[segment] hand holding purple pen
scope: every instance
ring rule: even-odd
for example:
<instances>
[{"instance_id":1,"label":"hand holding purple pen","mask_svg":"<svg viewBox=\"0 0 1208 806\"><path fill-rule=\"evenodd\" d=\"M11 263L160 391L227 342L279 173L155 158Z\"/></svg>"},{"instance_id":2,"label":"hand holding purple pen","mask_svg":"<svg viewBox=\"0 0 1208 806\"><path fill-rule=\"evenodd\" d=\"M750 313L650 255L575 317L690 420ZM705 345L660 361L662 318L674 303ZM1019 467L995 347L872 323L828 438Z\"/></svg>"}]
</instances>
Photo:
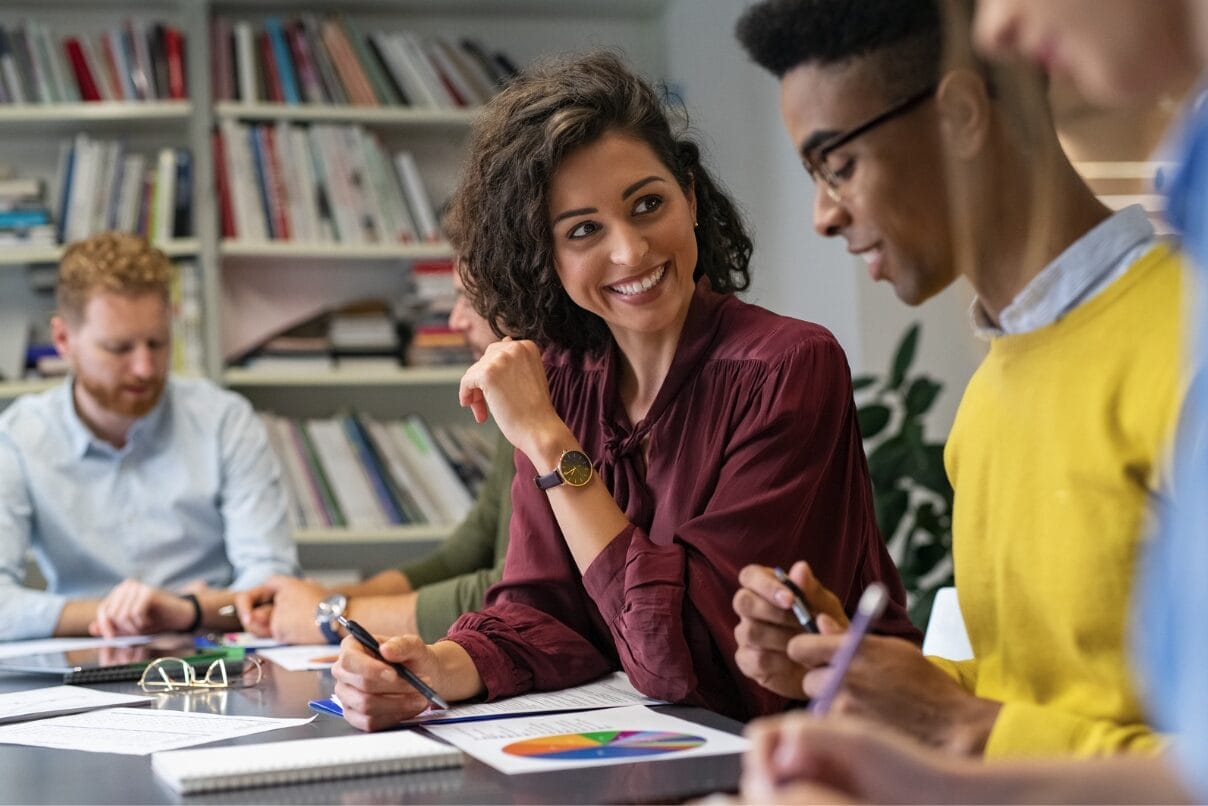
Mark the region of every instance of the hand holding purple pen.
<instances>
[{"instance_id":1,"label":"hand holding purple pen","mask_svg":"<svg viewBox=\"0 0 1208 806\"><path fill-rule=\"evenodd\" d=\"M810 703L809 710L812 714L823 715L829 710L842 685L843 679L855 655L864 636L874 621L882 615L889 601L888 591L881 583L873 582L864 591L857 606L856 612L844 637L830 664L831 673L822 690Z\"/></svg>"}]
</instances>

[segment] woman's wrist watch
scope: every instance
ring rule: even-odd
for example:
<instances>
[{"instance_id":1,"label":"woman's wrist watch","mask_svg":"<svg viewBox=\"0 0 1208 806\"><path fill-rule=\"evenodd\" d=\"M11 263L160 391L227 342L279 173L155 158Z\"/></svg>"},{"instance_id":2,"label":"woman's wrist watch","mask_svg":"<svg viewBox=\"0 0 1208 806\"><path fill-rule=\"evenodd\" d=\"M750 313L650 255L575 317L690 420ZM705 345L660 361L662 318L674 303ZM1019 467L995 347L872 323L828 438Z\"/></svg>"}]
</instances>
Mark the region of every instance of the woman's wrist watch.
<instances>
[{"instance_id":1,"label":"woman's wrist watch","mask_svg":"<svg viewBox=\"0 0 1208 806\"><path fill-rule=\"evenodd\" d=\"M344 595L338 593L327 596L317 604L314 621L329 644L339 644L341 639L335 628L336 618L344 614L347 607L348 598Z\"/></svg>"},{"instance_id":2,"label":"woman's wrist watch","mask_svg":"<svg viewBox=\"0 0 1208 806\"><path fill-rule=\"evenodd\" d=\"M586 454L579 450L569 450L562 453L557 466L548 473L534 477L534 482L539 489L546 490L565 483L573 487L583 487L589 483L593 475L592 462Z\"/></svg>"}]
</instances>

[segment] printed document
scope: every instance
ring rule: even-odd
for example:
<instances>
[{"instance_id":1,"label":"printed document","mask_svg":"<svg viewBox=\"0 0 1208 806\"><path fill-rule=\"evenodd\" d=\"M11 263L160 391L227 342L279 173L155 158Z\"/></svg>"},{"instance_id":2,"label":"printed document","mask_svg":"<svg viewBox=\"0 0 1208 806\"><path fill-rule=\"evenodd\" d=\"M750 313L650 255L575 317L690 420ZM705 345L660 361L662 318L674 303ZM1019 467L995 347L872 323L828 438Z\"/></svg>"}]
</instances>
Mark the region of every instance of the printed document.
<instances>
[{"instance_id":1,"label":"printed document","mask_svg":"<svg viewBox=\"0 0 1208 806\"><path fill-rule=\"evenodd\" d=\"M526 694L486 703L473 703L454 705L448 710L430 709L404 724L436 724L496 718L515 715L587 710L637 705L657 705L663 702L643 695L634 688L624 672L617 672L591 683L561 690Z\"/></svg>"},{"instance_id":2,"label":"printed document","mask_svg":"<svg viewBox=\"0 0 1208 806\"><path fill-rule=\"evenodd\" d=\"M506 774L542 772L575 768L741 753L750 746L745 738L651 710L643 705L586 712L428 726L424 729Z\"/></svg>"},{"instance_id":3,"label":"printed document","mask_svg":"<svg viewBox=\"0 0 1208 806\"><path fill-rule=\"evenodd\" d=\"M145 705L155 699L149 696L125 694L103 691L77 686L62 685L0 694L0 724L30 720L119 706Z\"/></svg>"},{"instance_id":4,"label":"printed document","mask_svg":"<svg viewBox=\"0 0 1208 806\"><path fill-rule=\"evenodd\" d=\"M339 647L328 644L311 645L281 646L256 650L259 656L275 663L288 671L322 670L330 668L338 658Z\"/></svg>"},{"instance_id":5,"label":"printed document","mask_svg":"<svg viewBox=\"0 0 1208 806\"><path fill-rule=\"evenodd\" d=\"M148 755L157 751L175 749L272 730L306 724L314 718L287 719L234 716L139 708L115 708L10 725L0 726L0 743L132 755Z\"/></svg>"}]
</instances>

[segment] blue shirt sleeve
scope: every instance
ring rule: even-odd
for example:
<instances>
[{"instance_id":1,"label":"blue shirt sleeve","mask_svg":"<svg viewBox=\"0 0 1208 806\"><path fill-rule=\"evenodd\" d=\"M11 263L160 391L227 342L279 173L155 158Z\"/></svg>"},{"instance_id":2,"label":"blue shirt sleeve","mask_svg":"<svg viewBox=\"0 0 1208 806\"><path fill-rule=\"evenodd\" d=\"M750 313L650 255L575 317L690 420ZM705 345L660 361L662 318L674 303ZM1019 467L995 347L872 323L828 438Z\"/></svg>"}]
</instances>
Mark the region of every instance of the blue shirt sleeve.
<instances>
[{"instance_id":1,"label":"blue shirt sleeve","mask_svg":"<svg viewBox=\"0 0 1208 806\"><path fill-rule=\"evenodd\" d=\"M27 557L31 544L30 537L33 508L28 493L19 453L5 434L0 433L0 640L5 641L48 637L52 635L66 601L66 597L23 587Z\"/></svg>"}]
</instances>

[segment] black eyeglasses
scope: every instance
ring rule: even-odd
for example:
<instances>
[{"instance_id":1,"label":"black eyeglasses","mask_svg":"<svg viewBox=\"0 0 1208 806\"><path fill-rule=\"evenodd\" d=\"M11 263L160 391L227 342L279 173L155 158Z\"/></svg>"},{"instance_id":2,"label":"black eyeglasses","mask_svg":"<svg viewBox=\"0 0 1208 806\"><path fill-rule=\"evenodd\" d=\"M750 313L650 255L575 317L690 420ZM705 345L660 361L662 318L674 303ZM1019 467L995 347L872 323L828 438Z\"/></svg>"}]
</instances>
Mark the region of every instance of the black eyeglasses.
<instances>
[{"instance_id":1,"label":"black eyeglasses","mask_svg":"<svg viewBox=\"0 0 1208 806\"><path fill-rule=\"evenodd\" d=\"M859 137L899 116L905 114L932 97L937 89L937 85L932 85L916 93L909 96L868 120L834 136L825 141L803 156L807 170L816 183L820 179L832 200L840 201L840 188L851 176L846 163L832 164L829 158L835 151Z\"/></svg>"}]
</instances>

